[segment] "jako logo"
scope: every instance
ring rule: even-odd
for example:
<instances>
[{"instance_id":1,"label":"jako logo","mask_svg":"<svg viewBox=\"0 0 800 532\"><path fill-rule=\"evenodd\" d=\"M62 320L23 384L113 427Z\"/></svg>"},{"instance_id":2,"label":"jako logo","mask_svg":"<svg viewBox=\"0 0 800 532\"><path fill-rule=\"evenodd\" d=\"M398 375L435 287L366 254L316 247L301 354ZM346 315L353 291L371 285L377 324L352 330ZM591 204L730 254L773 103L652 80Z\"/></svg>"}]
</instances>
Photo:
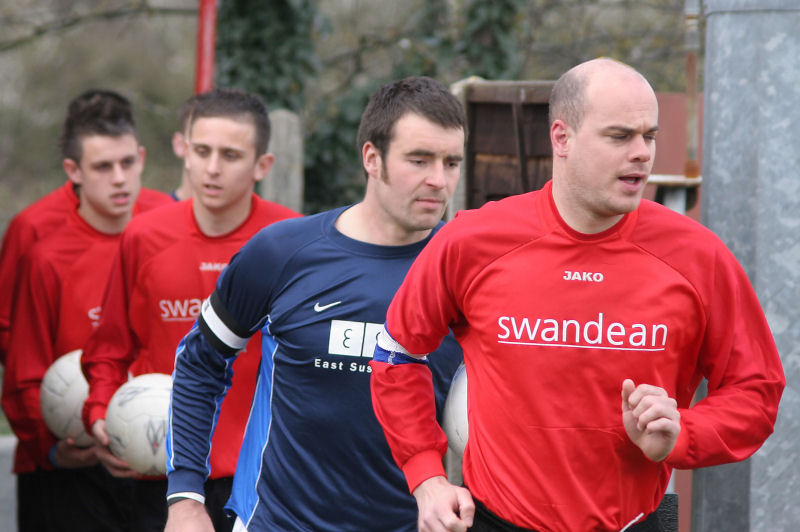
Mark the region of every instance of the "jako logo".
<instances>
[{"instance_id":1,"label":"jako logo","mask_svg":"<svg viewBox=\"0 0 800 532\"><path fill-rule=\"evenodd\" d=\"M202 303L202 299L192 298L194 299L174 300L159 300L160 316L164 321L193 321L200 314Z\"/></svg>"},{"instance_id":2,"label":"jako logo","mask_svg":"<svg viewBox=\"0 0 800 532\"><path fill-rule=\"evenodd\" d=\"M200 268L199 266L200 271L216 271L218 272L223 270L227 265L227 263L215 262L204 262L206 261L200 263Z\"/></svg>"},{"instance_id":3,"label":"jako logo","mask_svg":"<svg viewBox=\"0 0 800 532\"><path fill-rule=\"evenodd\" d=\"M566 280L573 281L596 282L603 282L604 278L603 274L598 272L582 272L566 270L565 269L563 279Z\"/></svg>"}]
</instances>

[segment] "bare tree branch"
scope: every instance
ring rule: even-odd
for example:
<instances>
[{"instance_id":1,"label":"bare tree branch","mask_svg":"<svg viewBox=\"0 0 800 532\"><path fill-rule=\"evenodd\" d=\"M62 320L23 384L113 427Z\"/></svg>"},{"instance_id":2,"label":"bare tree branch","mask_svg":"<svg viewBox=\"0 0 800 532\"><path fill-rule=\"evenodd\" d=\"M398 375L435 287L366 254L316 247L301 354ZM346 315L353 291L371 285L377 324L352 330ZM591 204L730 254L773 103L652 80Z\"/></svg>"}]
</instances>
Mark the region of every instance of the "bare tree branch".
<instances>
[{"instance_id":1,"label":"bare tree branch","mask_svg":"<svg viewBox=\"0 0 800 532\"><path fill-rule=\"evenodd\" d=\"M196 8L180 8L158 7L151 6L146 0L137 4L120 8L81 14L77 14L60 19L33 25L25 35L0 42L0 53L20 47L46 35L57 34L82 25L101 20L110 20L136 16L150 16L154 15L165 16L194 16L198 13Z\"/></svg>"}]
</instances>

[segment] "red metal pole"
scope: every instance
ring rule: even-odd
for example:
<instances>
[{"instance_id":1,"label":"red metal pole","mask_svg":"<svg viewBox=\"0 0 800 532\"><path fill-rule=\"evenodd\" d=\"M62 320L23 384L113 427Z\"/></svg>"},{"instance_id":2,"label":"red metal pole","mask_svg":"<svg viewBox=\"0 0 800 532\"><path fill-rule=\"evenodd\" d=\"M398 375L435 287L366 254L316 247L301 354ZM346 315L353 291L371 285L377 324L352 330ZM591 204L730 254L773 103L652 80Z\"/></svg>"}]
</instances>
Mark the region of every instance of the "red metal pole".
<instances>
[{"instance_id":1,"label":"red metal pole","mask_svg":"<svg viewBox=\"0 0 800 532\"><path fill-rule=\"evenodd\" d=\"M215 54L216 26L216 17L217 13L216 0L199 0L196 62L195 94L200 93L213 89Z\"/></svg>"},{"instance_id":2,"label":"red metal pole","mask_svg":"<svg viewBox=\"0 0 800 532\"><path fill-rule=\"evenodd\" d=\"M698 0L686 0L684 10L685 18L686 68L687 140L687 158L685 166L685 178L696 178L700 176L699 157L698 153L699 149L699 129L697 77L697 60L700 44L699 27L700 4Z\"/></svg>"}]
</instances>

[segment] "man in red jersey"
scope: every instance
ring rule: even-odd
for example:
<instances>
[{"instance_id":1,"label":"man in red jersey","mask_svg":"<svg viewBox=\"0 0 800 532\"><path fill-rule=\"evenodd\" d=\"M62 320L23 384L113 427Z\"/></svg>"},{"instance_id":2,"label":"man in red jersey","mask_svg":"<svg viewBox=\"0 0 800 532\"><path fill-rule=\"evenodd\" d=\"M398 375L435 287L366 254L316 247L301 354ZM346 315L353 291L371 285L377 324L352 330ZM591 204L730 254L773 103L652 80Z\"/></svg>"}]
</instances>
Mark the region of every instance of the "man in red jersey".
<instances>
[{"instance_id":1,"label":"man in red jersey","mask_svg":"<svg viewBox=\"0 0 800 532\"><path fill-rule=\"evenodd\" d=\"M459 215L436 235L416 260L392 302L374 356L371 382L374 409L419 506L419 528L423 531L661 531L656 512L673 468L696 468L743 460L755 452L772 432L785 380L779 356L758 300L742 268L720 239L692 220L641 197L655 156L658 110L655 94L646 80L632 68L610 59L596 59L576 66L558 79L550 98L550 135L553 152L553 176L541 191L514 196ZM445 478L441 461L448 440L434 419L425 354L433 351L450 326L462 346L468 379L469 436L463 460L464 487L453 486ZM692 397L703 377L708 380L708 396L692 407Z\"/></svg>"},{"instance_id":2,"label":"man in red jersey","mask_svg":"<svg viewBox=\"0 0 800 532\"><path fill-rule=\"evenodd\" d=\"M6 230L0 250L0 364L4 364L6 352L8 347L13 298L20 268L20 258L36 242L61 226L67 217L77 209L79 202L74 183L68 179L65 184L30 205L13 217ZM93 89L81 94L71 102L70 109L77 109L83 102L96 98L112 99L120 105L131 106L127 99L112 91ZM159 191L142 188L134 208L134 214L144 211L168 201L166 195Z\"/></svg>"},{"instance_id":3,"label":"man in red jersey","mask_svg":"<svg viewBox=\"0 0 800 532\"><path fill-rule=\"evenodd\" d=\"M43 374L56 358L82 346L96 324L101 308L104 283L97 281L107 278L122 230L131 218L140 190L145 151L138 143L131 106L126 99L111 91L91 91L80 96L70 104L60 140L64 169L73 188L60 190L65 202L74 191L77 199L67 212L59 213L59 227L38 242L21 258L2 393L2 406L18 439L14 469L18 477L18 515L20 531L81 530L104 530L121 529L125 522L112 492L123 487L98 465L95 446L79 449L71 439L57 440L44 424L39 404L39 390ZM163 204L171 201L166 194L159 194ZM43 216L42 220L57 223Z\"/></svg>"},{"instance_id":4,"label":"man in red jersey","mask_svg":"<svg viewBox=\"0 0 800 532\"><path fill-rule=\"evenodd\" d=\"M109 453L104 420L108 403L116 388L126 381L129 372L134 375L156 372L172 374L176 347L199 314L201 303L214 289L218 275L233 254L260 229L276 221L299 215L286 207L259 199L254 193L255 184L268 175L274 156L268 152L269 122L266 106L254 95L233 89L217 89L195 97L188 133L185 160L194 197L140 217L125 230L103 304L103 319L85 346L82 365L90 385L90 394L84 408L84 424L104 446L100 458L111 473L120 477L135 476L125 463ZM256 336L234 364L234 386L222 408L210 458L212 474L206 488L206 504L218 530L230 529L232 524L222 510L227 500L253 392L260 353L260 335ZM164 529L166 514L166 480L139 480L135 483L137 519L134 530Z\"/></svg>"}]
</instances>

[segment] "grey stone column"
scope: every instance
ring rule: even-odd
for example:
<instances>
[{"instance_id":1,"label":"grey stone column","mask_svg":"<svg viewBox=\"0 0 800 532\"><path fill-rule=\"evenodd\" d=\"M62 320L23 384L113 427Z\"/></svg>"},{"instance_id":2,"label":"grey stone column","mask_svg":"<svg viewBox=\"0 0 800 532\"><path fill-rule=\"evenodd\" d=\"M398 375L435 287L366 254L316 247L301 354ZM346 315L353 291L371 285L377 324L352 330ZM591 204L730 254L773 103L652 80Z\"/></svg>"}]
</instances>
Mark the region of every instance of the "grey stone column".
<instances>
[{"instance_id":1,"label":"grey stone column","mask_svg":"<svg viewBox=\"0 0 800 532\"><path fill-rule=\"evenodd\" d=\"M800 365L800 30L800 0L706 0L703 5L706 25L705 51L702 222L726 242L748 273L767 316L783 362L787 381L774 434L752 458L742 463L699 470L694 473L693 500L693 532L740 531L800 531L800 398L798 392Z\"/></svg>"},{"instance_id":2,"label":"grey stone column","mask_svg":"<svg viewBox=\"0 0 800 532\"><path fill-rule=\"evenodd\" d=\"M284 109L278 109L269 113L271 124L271 133L268 151L275 155L275 162L268 176L258 184L257 192L262 198L279 203L298 212L302 212L303 206L304 183L303 162L303 136L301 122L297 114Z\"/></svg>"}]
</instances>

